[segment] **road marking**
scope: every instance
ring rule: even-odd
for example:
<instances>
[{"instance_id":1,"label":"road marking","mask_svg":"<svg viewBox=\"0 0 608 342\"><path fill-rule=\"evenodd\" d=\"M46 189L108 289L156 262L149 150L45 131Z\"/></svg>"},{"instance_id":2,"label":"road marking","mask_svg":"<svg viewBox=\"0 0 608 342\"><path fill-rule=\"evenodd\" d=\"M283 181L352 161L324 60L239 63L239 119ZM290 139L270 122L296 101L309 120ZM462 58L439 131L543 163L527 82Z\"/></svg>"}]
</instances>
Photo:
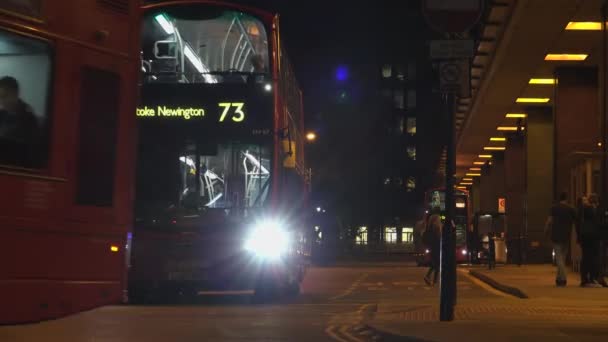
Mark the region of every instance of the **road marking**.
<instances>
[{"instance_id":1,"label":"road marking","mask_svg":"<svg viewBox=\"0 0 608 342\"><path fill-rule=\"evenodd\" d=\"M467 270L462 269L458 269L458 273L459 272L466 277L475 284L479 286L485 290L491 293L502 297L509 298L513 298L513 297L495 289L487 284L476 278L470 275Z\"/></svg>"},{"instance_id":2,"label":"road marking","mask_svg":"<svg viewBox=\"0 0 608 342\"><path fill-rule=\"evenodd\" d=\"M369 274L368 273L364 273L348 288L345 291L338 295L331 298L329 299L332 300L336 300L342 298L351 294L359 285L363 280L369 276Z\"/></svg>"},{"instance_id":3,"label":"road marking","mask_svg":"<svg viewBox=\"0 0 608 342\"><path fill-rule=\"evenodd\" d=\"M342 342L351 342L347 340L342 338L335 333L334 330L336 327L332 325L330 325L325 329L325 333L335 340Z\"/></svg>"}]
</instances>

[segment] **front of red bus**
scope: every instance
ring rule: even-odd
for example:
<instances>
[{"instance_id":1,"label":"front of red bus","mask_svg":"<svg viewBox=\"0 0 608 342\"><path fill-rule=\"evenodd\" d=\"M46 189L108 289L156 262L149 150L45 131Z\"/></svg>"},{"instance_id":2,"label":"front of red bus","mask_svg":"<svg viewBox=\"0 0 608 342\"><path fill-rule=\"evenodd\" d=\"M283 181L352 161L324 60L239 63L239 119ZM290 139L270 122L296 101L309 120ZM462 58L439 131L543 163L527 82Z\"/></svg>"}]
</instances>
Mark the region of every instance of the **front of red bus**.
<instances>
[{"instance_id":1,"label":"front of red bus","mask_svg":"<svg viewBox=\"0 0 608 342\"><path fill-rule=\"evenodd\" d=\"M297 226L285 215L280 215L269 207L277 186L274 118L275 106L275 85L272 75L272 15L216 2L180 1L144 7L142 25L142 61L141 100L137 111L139 135L136 200L136 218L129 274L129 295L134 302L157 294L196 293L202 290L232 290L255 289L257 293L272 292L281 287L297 292L303 271L297 259L299 238Z\"/></svg>"}]
</instances>

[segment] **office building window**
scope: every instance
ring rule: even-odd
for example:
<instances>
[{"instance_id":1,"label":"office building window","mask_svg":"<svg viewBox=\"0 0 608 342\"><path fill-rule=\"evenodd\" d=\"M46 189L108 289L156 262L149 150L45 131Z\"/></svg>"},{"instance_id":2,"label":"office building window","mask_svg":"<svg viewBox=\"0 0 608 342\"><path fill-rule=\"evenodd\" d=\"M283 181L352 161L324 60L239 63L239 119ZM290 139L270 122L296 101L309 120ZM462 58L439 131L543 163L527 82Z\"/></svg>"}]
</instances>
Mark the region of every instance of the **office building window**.
<instances>
[{"instance_id":1,"label":"office building window","mask_svg":"<svg viewBox=\"0 0 608 342\"><path fill-rule=\"evenodd\" d=\"M407 93L407 105L408 109L416 108L416 90L410 89Z\"/></svg>"},{"instance_id":2,"label":"office building window","mask_svg":"<svg viewBox=\"0 0 608 342\"><path fill-rule=\"evenodd\" d=\"M390 78L392 75L392 66L388 64L387 64L383 66L382 70L382 74L383 78Z\"/></svg>"},{"instance_id":3,"label":"office building window","mask_svg":"<svg viewBox=\"0 0 608 342\"><path fill-rule=\"evenodd\" d=\"M403 227L401 233L402 237L401 241L405 244L409 244L413 243L413 228L411 227Z\"/></svg>"},{"instance_id":4,"label":"office building window","mask_svg":"<svg viewBox=\"0 0 608 342\"><path fill-rule=\"evenodd\" d=\"M407 149L407 153L408 157L412 160L416 160L416 147L414 146L408 146Z\"/></svg>"},{"instance_id":5,"label":"office building window","mask_svg":"<svg viewBox=\"0 0 608 342\"><path fill-rule=\"evenodd\" d=\"M405 79L405 69L403 65L400 65L396 67L396 76L397 80L402 81L406 80Z\"/></svg>"},{"instance_id":6,"label":"office building window","mask_svg":"<svg viewBox=\"0 0 608 342\"><path fill-rule=\"evenodd\" d=\"M394 107L398 109L404 109L404 94L403 89L395 89L393 93Z\"/></svg>"},{"instance_id":7,"label":"office building window","mask_svg":"<svg viewBox=\"0 0 608 342\"><path fill-rule=\"evenodd\" d=\"M356 236L356 244L362 245L366 245L368 242L368 228L364 226L358 228Z\"/></svg>"},{"instance_id":8,"label":"office building window","mask_svg":"<svg viewBox=\"0 0 608 342\"><path fill-rule=\"evenodd\" d=\"M416 65L414 62L410 62L409 64L408 62L408 69L407 76L409 80L415 80L416 78Z\"/></svg>"},{"instance_id":9,"label":"office building window","mask_svg":"<svg viewBox=\"0 0 608 342\"><path fill-rule=\"evenodd\" d=\"M397 228L395 227L385 227L385 232L384 236L386 244L387 243L396 243L397 241Z\"/></svg>"},{"instance_id":10,"label":"office building window","mask_svg":"<svg viewBox=\"0 0 608 342\"><path fill-rule=\"evenodd\" d=\"M407 127L406 132L411 135L415 135L416 133L417 128L416 125L416 118L409 117L408 119L407 117Z\"/></svg>"},{"instance_id":11,"label":"office building window","mask_svg":"<svg viewBox=\"0 0 608 342\"><path fill-rule=\"evenodd\" d=\"M408 177L406 183L406 188L408 192L415 190L416 186L416 179L413 177Z\"/></svg>"}]
</instances>

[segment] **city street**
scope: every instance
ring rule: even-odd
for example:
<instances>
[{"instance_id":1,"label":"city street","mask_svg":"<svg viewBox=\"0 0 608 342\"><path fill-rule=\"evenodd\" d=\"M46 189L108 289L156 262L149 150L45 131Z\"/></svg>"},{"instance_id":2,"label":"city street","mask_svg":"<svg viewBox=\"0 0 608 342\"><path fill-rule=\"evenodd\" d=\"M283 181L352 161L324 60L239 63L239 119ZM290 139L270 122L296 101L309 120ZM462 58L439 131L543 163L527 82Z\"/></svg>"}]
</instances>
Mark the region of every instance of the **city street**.
<instances>
[{"instance_id":1,"label":"city street","mask_svg":"<svg viewBox=\"0 0 608 342\"><path fill-rule=\"evenodd\" d=\"M563 305L544 298L519 299L498 291L470 276L464 268L460 268L458 283L458 304L455 323L439 323L437 311L438 289L426 286L421 278L425 270L410 264L358 264L310 269L303 286L302 295L293 302L268 305L253 304L249 293L201 295L197 303L156 306L109 306L65 318L38 324L0 327L0 341L316 341L427 340L440 341L467 334L467 340L487 340L489 335L494 340L536 340L548 338L555 340L603 340L608 332L608 306L605 301L571 303ZM590 289L601 295L602 289Z\"/></svg>"},{"instance_id":2,"label":"city street","mask_svg":"<svg viewBox=\"0 0 608 342\"><path fill-rule=\"evenodd\" d=\"M40 324L4 327L0 328L0 341L235 341L254 340L261 341L276 340L283 341L366 340L371 332L362 328L366 320L371 319L378 303L402 304L412 308L434 305L437 299L437 289L426 286L422 279L424 269L408 264L397 266L392 264L375 267L353 265L342 267L310 268L303 286L301 295L295 302L276 305L259 305L251 303L250 295L201 296L199 303L161 306L111 306ZM458 285L460 295L463 300L495 299L499 297L483 289L466 278L460 278Z\"/></svg>"}]
</instances>

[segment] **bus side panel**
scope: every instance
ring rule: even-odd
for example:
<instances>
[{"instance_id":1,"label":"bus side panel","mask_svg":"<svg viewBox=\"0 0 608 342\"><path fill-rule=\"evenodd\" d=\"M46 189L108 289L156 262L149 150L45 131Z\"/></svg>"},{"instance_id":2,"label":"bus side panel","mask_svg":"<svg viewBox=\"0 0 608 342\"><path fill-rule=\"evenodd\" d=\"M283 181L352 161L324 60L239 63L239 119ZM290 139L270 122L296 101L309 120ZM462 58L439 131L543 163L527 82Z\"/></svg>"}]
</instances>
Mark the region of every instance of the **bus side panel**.
<instances>
[{"instance_id":1,"label":"bus side panel","mask_svg":"<svg viewBox=\"0 0 608 342\"><path fill-rule=\"evenodd\" d=\"M13 33L47 40L53 49L53 74L49 102L51 109L48 114L50 129L48 165L42 169L31 171L3 165L0 169L0 262L0 324L23 323L55 318L99 306L122 302L126 286L126 254L127 237L132 228L132 213L135 137L134 130L139 40L138 1L124 1L129 10L119 13L97 0L70 0L45 4L41 23L36 23L0 12L0 29L7 29ZM115 143L111 145L115 152L114 182L112 204L106 208L76 205L75 191L77 184L80 102L80 74L84 65L96 69L116 72L120 81L120 95Z\"/></svg>"}]
</instances>

